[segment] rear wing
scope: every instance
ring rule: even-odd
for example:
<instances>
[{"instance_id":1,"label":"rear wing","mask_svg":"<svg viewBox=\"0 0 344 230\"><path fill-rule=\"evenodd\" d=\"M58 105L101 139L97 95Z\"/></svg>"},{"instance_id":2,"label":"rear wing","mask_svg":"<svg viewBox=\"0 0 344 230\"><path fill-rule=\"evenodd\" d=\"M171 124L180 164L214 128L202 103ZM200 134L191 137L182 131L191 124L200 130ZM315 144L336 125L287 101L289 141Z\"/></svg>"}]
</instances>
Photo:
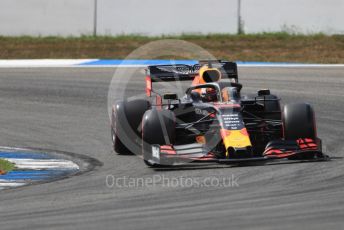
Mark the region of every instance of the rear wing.
<instances>
[{"instance_id":1,"label":"rear wing","mask_svg":"<svg viewBox=\"0 0 344 230\"><path fill-rule=\"evenodd\" d=\"M220 71L223 78L228 78L234 80L237 84L238 80L238 74L237 65L235 62L231 62L218 60L214 60L208 61L199 61L199 63L194 65L177 64L175 65L160 65L148 66L146 70L146 92L147 96L151 96L152 86L152 82L177 81L192 81L199 72L200 68L205 65L210 65L214 68L216 68Z\"/></svg>"},{"instance_id":2,"label":"rear wing","mask_svg":"<svg viewBox=\"0 0 344 230\"><path fill-rule=\"evenodd\" d=\"M149 66L146 70L146 76L150 76L152 82L163 81L182 81L193 80L196 75L198 74L199 70L202 66L207 64L211 64L213 68L218 68L221 72L222 76L226 77L230 79L238 79L237 65L235 62L219 61L199 61L199 63L194 65L186 65L182 64L170 65L159 65Z\"/></svg>"}]
</instances>

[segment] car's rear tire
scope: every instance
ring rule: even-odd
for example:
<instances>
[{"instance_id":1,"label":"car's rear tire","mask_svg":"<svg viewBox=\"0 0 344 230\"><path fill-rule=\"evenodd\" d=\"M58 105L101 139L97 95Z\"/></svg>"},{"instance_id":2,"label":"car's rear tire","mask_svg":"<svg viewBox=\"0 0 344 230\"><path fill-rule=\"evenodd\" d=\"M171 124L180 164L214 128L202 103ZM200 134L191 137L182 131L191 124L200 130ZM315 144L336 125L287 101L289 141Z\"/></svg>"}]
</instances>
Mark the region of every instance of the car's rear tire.
<instances>
[{"instance_id":1,"label":"car's rear tire","mask_svg":"<svg viewBox=\"0 0 344 230\"><path fill-rule=\"evenodd\" d=\"M316 141L318 140L316 130L314 111L310 105L305 103L295 103L291 104L285 105L283 113L283 118L284 140L296 140L300 138L310 138ZM309 153L303 154L298 156L289 158L290 160L297 159L313 159L316 153Z\"/></svg>"},{"instance_id":2,"label":"car's rear tire","mask_svg":"<svg viewBox=\"0 0 344 230\"><path fill-rule=\"evenodd\" d=\"M118 102L113 106L112 117L112 123L111 134L113 145L113 150L120 154L140 153L141 149L141 123L143 115L151 106L149 101L141 99L137 99L130 101L122 101Z\"/></svg>"},{"instance_id":3,"label":"car's rear tire","mask_svg":"<svg viewBox=\"0 0 344 230\"><path fill-rule=\"evenodd\" d=\"M174 113L168 110L163 110L151 109L146 112L143 117L142 124L143 125L142 130L142 150L144 161L148 166L153 167L158 167L159 164L149 162L152 158L152 145L156 144L158 145L175 144L175 125L176 119Z\"/></svg>"}]
</instances>

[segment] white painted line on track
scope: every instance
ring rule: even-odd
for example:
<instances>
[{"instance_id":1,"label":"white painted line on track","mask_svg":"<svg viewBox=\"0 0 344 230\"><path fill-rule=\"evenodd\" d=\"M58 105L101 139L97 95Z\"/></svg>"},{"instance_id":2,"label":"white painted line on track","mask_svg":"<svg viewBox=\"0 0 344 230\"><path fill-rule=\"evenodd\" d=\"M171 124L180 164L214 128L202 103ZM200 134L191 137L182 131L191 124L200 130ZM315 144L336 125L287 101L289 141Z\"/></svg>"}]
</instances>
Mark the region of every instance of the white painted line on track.
<instances>
[{"instance_id":1,"label":"white painted line on track","mask_svg":"<svg viewBox=\"0 0 344 230\"><path fill-rule=\"evenodd\" d=\"M340 67L344 67L344 64L275 64L271 63L273 64L238 64L238 67L259 67L284 68L327 68Z\"/></svg>"},{"instance_id":2,"label":"white painted line on track","mask_svg":"<svg viewBox=\"0 0 344 230\"><path fill-rule=\"evenodd\" d=\"M0 149L13 150L28 150L24 148L12 147L4 146L0 146Z\"/></svg>"},{"instance_id":3,"label":"white painted line on track","mask_svg":"<svg viewBox=\"0 0 344 230\"><path fill-rule=\"evenodd\" d=\"M117 64L111 63L111 59L108 64L103 64L102 60L96 59L23 59L21 60L0 60L0 68L142 68L147 67L147 65L139 64L130 64L130 59L128 64ZM253 67L255 68L260 67L283 68L329 68L344 67L344 64L323 64L285 63L278 63L268 62L264 63L250 62L244 63L238 62L238 67ZM93 63L99 61L99 64L95 64Z\"/></svg>"},{"instance_id":4,"label":"white painted line on track","mask_svg":"<svg viewBox=\"0 0 344 230\"><path fill-rule=\"evenodd\" d=\"M26 185L26 183L22 182L18 182L7 180L1 180L0 178L0 189L1 189L9 187L16 187Z\"/></svg>"},{"instance_id":5,"label":"white painted line on track","mask_svg":"<svg viewBox=\"0 0 344 230\"><path fill-rule=\"evenodd\" d=\"M237 64L238 67L258 68L260 67L265 68L269 67L274 68L343 68L344 64L258 64L260 65L254 64ZM75 68L144 68L148 66L146 65L80 65L76 66L66 66L66 68L70 67Z\"/></svg>"},{"instance_id":6,"label":"white painted line on track","mask_svg":"<svg viewBox=\"0 0 344 230\"><path fill-rule=\"evenodd\" d=\"M50 178L55 178L61 175L66 175L63 173L68 173L77 171L80 169L78 165L71 160L55 158L40 158L39 154L31 158L31 155L36 153L29 149L12 147L0 146L1 151L5 151L3 159L15 164L15 170L8 173L0 176L0 190L2 190L10 188L14 188L26 185L34 181L48 180ZM10 157L6 157L6 154L10 154L12 152L14 153ZM30 156L30 151L32 153Z\"/></svg>"},{"instance_id":7,"label":"white painted line on track","mask_svg":"<svg viewBox=\"0 0 344 230\"><path fill-rule=\"evenodd\" d=\"M80 64L95 61L98 59L28 59L22 60L0 60L0 68L31 68L52 67L72 67L80 65Z\"/></svg>"},{"instance_id":8,"label":"white painted line on track","mask_svg":"<svg viewBox=\"0 0 344 230\"><path fill-rule=\"evenodd\" d=\"M23 169L32 169L36 170L49 169L62 169L75 170L79 170L79 166L71 161L59 159L32 159L12 158L5 158L6 160L11 162L15 164L16 168Z\"/></svg>"}]
</instances>

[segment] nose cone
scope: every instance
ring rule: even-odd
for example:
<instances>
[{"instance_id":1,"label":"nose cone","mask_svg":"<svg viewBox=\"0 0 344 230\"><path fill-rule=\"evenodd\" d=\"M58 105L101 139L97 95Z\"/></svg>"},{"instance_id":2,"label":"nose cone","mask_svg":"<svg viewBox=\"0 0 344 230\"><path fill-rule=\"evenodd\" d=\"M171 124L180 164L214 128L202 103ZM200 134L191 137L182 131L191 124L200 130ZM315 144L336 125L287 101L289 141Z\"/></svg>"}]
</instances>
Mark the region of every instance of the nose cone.
<instances>
[{"instance_id":1,"label":"nose cone","mask_svg":"<svg viewBox=\"0 0 344 230\"><path fill-rule=\"evenodd\" d=\"M248 146L248 147L241 148L237 148L229 147L227 150L228 156L226 157L232 159L243 158L251 158L253 156L252 147Z\"/></svg>"},{"instance_id":2,"label":"nose cone","mask_svg":"<svg viewBox=\"0 0 344 230\"><path fill-rule=\"evenodd\" d=\"M245 128L241 130L227 130L223 129L221 130L221 134L226 151L226 156L230 158L230 153L241 152L243 152L243 150L250 149L252 145L248 134L246 128Z\"/></svg>"}]
</instances>

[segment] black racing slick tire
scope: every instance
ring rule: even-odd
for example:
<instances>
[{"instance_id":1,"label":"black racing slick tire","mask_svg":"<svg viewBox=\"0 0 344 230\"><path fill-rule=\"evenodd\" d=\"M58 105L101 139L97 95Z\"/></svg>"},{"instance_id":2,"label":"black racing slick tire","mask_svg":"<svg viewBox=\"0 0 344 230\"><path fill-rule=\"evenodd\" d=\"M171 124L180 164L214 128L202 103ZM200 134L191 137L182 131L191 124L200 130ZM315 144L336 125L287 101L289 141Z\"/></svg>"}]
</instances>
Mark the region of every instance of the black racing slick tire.
<instances>
[{"instance_id":1,"label":"black racing slick tire","mask_svg":"<svg viewBox=\"0 0 344 230\"><path fill-rule=\"evenodd\" d=\"M152 145L156 144L157 145L175 144L175 125L176 119L174 113L168 110L158 110L154 108L154 109L149 110L144 114L142 122L143 125L142 130L142 150L144 161L148 166L153 167L157 167L161 164L156 163L152 163Z\"/></svg>"},{"instance_id":2,"label":"black racing slick tire","mask_svg":"<svg viewBox=\"0 0 344 230\"><path fill-rule=\"evenodd\" d=\"M285 140L296 140L300 138L310 138L314 140L318 140L316 132L316 128L315 121L314 112L312 108L309 104L303 103L295 103L293 104L289 104L284 107L283 115L283 119L284 135ZM288 158L288 159L293 160L303 160L314 159L316 153L306 153L297 156Z\"/></svg>"},{"instance_id":3,"label":"black racing slick tire","mask_svg":"<svg viewBox=\"0 0 344 230\"><path fill-rule=\"evenodd\" d=\"M315 119L313 108L309 104L303 103L295 103L291 104L284 105L283 117L283 121L284 135L285 140L296 140L300 138L310 138L314 140L317 139Z\"/></svg>"},{"instance_id":4,"label":"black racing slick tire","mask_svg":"<svg viewBox=\"0 0 344 230\"><path fill-rule=\"evenodd\" d=\"M124 101L116 102L112 110L112 119L111 123L112 127L111 133L114 151L120 154L141 153L141 123L143 115L151 106L149 101L141 99L137 99L130 101Z\"/></svg>"},{"instance_id":5,"label":"black racing slick tire","mask_svg":"<svg viewBox=\"0 0 344 230\"><path fill-rule=\"evenodd\" d=\"M121 141L118 136L115 132L114 128L111 128L111 134L113 146L113 150L117 153L120 154L130 153L130 149L129 151L126 147Z\"/></svg>"}]
</instances>

